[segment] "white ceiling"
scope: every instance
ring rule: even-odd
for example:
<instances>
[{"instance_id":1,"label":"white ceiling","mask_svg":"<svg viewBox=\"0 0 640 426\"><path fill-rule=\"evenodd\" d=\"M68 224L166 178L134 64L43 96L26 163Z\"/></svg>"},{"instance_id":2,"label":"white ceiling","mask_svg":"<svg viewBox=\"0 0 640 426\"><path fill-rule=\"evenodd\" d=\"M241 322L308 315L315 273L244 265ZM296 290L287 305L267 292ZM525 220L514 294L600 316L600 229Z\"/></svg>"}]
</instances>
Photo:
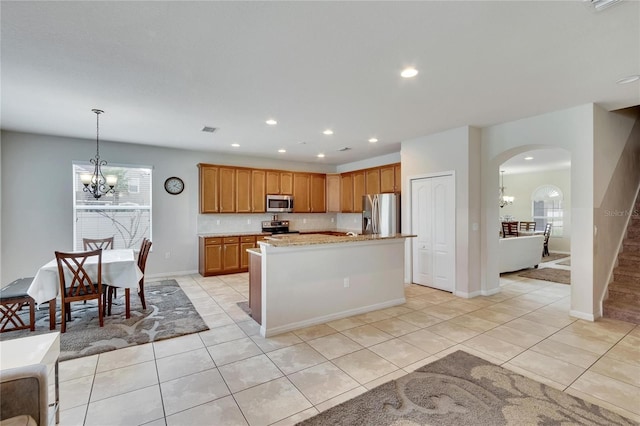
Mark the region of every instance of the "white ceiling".
<instances>
[{"instance_id":1,"label":"white ceiling","mask_svg":"<svg viewBox=\"0 0 640 426\"><path fill-rule=\"evenodd\" d=\"M334 2L144 2L1 2L1 123L2 129L95 139L95 117L91 108L106 110L100 121L100 139L189 149L219 151L336 165L399 151L399 142L465 125L485 126L593 102L611 110L640 104L640 82L618 86L617 79L640 72L640 2L624 1L597 13L588 1L522 1ZM410 64L420 71L415 79L401 79L399 71ZM220 129L212 134L200 132L203 125ZM271 128L264 122L271 117L280 122ZM321 134L326 127L334 130L332 137ZM380 139L375 145L366 142L371 136ZM287 154L277 154L279 148L287 148ZM314 157L323 151L325 159Z\"/></svg>"},{"instance_id":2,"label":"white ceiling","mask_svg":"<svg viewBox=\"0 0 640 426\"><path fill-rule=\"evenodd\" d=\"M530 151L516 155L506 161L500 166L500 170L505 172L505 175L546 171L553 170L569 169L571 165L571 160L569 151L562 149L541 149ZM526 161L525 158L532 158Z\"/></svg>"}]
</instances>

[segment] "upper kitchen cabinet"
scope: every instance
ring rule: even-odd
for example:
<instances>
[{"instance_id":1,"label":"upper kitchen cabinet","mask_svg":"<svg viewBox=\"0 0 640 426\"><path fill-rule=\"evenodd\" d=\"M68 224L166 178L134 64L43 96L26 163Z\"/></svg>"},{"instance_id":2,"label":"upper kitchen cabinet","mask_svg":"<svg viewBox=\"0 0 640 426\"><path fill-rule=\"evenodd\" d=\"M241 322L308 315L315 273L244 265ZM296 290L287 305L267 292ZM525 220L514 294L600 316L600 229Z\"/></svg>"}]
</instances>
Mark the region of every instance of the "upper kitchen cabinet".
<instances>
[{"instance_id":1,"label":"upper kitchen cabinet","mask_svg":"<svg viewBox=\"0 0 640 426\"><path fill-rule=\"evenodd\" d=\"M293 195L293 172L288 172L273 170L267 170L266 173L266 194L272 194Z\"/></svg>"},{"instance_id":2,"label":"upper kitchen cabinet","mask_svg":"<svg viewBox=\"0 0 640 426\"><path fill-rule=\"evenodd\" d=\"M252 170L252 212L266 212L266 176L267 172L263 170Z\"/></svg>"},{"instance_id":3,"label":"upper kitchen cabinet","mask_svg":"<svg viewBox=\"0 0 640 426\"><path fill-rule=\"evenodd\" d=\"M330 174L326 176L326 212L340 212L341 210L340 206L341 200L341 176L338 174Z\"/></svg>"},{"instance_id":4,"label":"upper kitchen cabinet","mask_svg":"<svg viewBox=\"0 0 640 426\"><path fill-rule=\"evenodd\" d=\"M294 212L304 213L315 212L326 212L326 179L324 174L293 173L293 186L294 208Z\"/></svg>"},{"instance_id":5,"label":"upper kitchen cabinet","mask_svg":"<svg viewBox=\"0 0 640 426\"><path fill-rule=\"evenodd\" d=\"M310 175L306 173L294 173L293 178L293 187L294 207L293 212L304 213L311 212L310 197Z\"/></svg>"},{"instance_id":6,"label":"upper kitchen cabinet","mask_svg":"<svg viewBox=\"0 0 640 426\"><path fill-rule=\"evenodd\" d=\"M351 173L341 174L341 211L346 213L353 212L353 177Z\"/></svg>"},{"instance_id":7,"label":"upper kitchen cabinet","mask_svg":"<svg viewBox=\"0 0 640 426\"><path fill-rule=\"evenodd\" d=\"M239 213L248 213L252 212L252 169L237 168L236 171L236 207L235 211Z\"/></svg>"},{"instance_id":8,"label":"upper kitchen cabinet","mask_svg":"<svg viewBox=\"0 0 640 426\"><path fill-rule=\"evenodd\" d=\"M326 175L322 174L312 174L310 180L310 202L311 212L317 213L322 212L326 212ZM295 206L295 199L294 204Z\"/></svg>"},{"instance_id":9,"label":"upper kitchen cabinet","mask_svg":"<svg viewBox=\"0 0 640 426\"><path fill-rule=\"evenodd\" d=\"M219 170L217 166L205 164L199 164L199 186L200 192L199 203L200 213L218 213L219 211L218 197L219 191Z\"/></svg>"},{"instance_id":10,"label":"upper kitchen cabinet","mask_svg":"<svg viewBox=\"0 0 640 426\"><path fill-rule=\"evenodd\" d=\"M369 169L365 170L365 194L376 194L380 193L380 168L375 168L373 169Z\"/></svg>"},{"instance_id":11,"label":"upper kitchen cabinet","mask_svg":"<svg viewBox=\"0 0 640 426\"><path fill-rule=\"evenodd\" d=\"M401 163L391 164L380 168L380 192L383 193L401 192Z\"/></svg>"},{"instance_id":12,"label":"upper kitchen cabinet","mask_svg":"<svg viewBox=\"0 0 640 426\"><path fill-rule=\"evenodd\" d=\"M359 170L352 173L353 180L353 212L360 212L362 208L362 197L366 194L365 187L366 189L365 170Z\"/></svg>"},{"instance_id":13,"label":"upper kitchen cabinet","mask_svg":"<svg viewBox=\"0 0 640 426\"><path fill-rule=\"evenodd\" d=\"M219 167L219 212L224 213L229 213L236 212L236 169L227 167Z\"/></svg>"}]
</instances>

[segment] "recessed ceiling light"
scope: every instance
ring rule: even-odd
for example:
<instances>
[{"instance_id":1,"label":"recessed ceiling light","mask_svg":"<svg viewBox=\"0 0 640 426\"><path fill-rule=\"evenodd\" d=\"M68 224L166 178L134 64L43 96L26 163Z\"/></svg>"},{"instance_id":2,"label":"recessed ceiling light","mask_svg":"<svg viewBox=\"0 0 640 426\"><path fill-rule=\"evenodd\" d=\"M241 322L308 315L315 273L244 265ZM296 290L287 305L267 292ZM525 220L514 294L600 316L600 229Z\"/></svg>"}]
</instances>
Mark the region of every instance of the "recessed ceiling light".
<instances>
[{"instance_id":1,"label":"recessed ceiling light","mask_svg":"<svg viewBox=\"0 0 640 426\"><path fill-rule=\"evenodd\" d=\"M327 129L323 131L323 134L326 135L332 135L333 133L334 132L330 129Z\"/></svg>"},{"instance_id":2,"label":"recessed ceiling light","mask_svg":"<svg viewBox=\"0 0 640 426\"><path fill-rule=\"evenodd\" d=\"M615 82L618 84L626 84L634 82L640 80L640 75L631 75L620 79Z\"/></svg>"},{"instance_id":3,"label":"recessed ceiling light","mask_svg":"<svg viewBox=\"0 0 640 426\"><path fill-rule=\"evenodd\" d=\"M278 152L281 153L286 153L286 149L279 149Z\"/></svg>"},{"instance_id":4,"label":"recessed ceiling light","mask_svg":"<svg viewBox=\"0 0 640 426\"><path fill-rule=\"evenodd\" d=\"M325 156L325 154L321 153L317 154L317 157L320 158L324 158Z\"/></svg>"},{"instance_id":5,"label":"recessed ceiling light","mask_svg":"<svg viewBox=\"0 0 640 426\"><path fill-rule=\"evenodd\" d=\"M401 72L401 76L404 78L410 78L414 77L418 74L418 70L412 67L408 67L410 68L406 68Z\"/></svg>"},{"instance_id":6,"label":"recessed ceiling light","mask_svg":"<svg viewBox=\"0 0 640 426\"><path fill-rule=\"evenodd\" d=\"M378 142L378 139L376 138L371 138L367 141L370 143L374 143Z\"/></svg>"},{"instance_id":7,"label":"recessed ceiling light","mask_svg":"<svg viewBox=\"0 0 640 426\"><path fill-rule=\"evenodd\" d=\"M240 144L236 143L234 143L230 145L235 148L240 147Z\"/></svg>"},{"instance_id":8,"label":"recessed ceiling light","mask_svg":"<svg viewBox=\"0 0 640 426\"><path fill-rule=\"evenodd\" d=\"M527 161L535 159L533 158L535 157L527 156L529 157L525 157L524 160L528 160Z\"/></svg>"},{"instance_id":9,"label":"recessed ceiling light","mask_svg":"<svg viewBox=\"0 0 640 426\"><path fill-rule=\"evenodd\" d=\"M264 122L268 125L273 126L277 125L277 121L273 119L269 119Z\"/></svg>"}]
</instances>

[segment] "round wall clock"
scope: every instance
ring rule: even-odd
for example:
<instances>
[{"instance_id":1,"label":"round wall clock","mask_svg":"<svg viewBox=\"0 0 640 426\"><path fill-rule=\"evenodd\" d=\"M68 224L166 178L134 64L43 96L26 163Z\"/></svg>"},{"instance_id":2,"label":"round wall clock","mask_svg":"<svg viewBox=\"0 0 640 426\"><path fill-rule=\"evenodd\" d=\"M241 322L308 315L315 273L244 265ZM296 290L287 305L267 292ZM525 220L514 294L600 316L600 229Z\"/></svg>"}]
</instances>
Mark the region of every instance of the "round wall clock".
<instances>
[{"instance_id":1,"label":"round wall clock","mask_svg":"<svg viewBox=\"0 0 640 426\"><path fill-rule=\"evenodd\" d=\"M178 177L170 177L165 180L164 186L165 190L170 194L175 195L180 194L184 189L184 183L182 179Z\"/></svg>"}]
</instances>

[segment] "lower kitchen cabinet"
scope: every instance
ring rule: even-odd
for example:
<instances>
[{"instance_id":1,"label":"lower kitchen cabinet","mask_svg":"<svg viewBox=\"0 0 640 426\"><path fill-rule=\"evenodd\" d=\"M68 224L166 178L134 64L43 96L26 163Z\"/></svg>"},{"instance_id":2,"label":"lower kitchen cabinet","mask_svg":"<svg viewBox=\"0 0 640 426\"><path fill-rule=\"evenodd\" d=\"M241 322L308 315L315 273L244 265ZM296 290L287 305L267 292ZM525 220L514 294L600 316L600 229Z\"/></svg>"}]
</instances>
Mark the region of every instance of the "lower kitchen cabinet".
<instances>
[{"instance_id":1,"label":"lower kitchen cabinet","mask_svg":"<svg viewBox=\"0 0 640 426\"><path fill-rule=\"evenodd\" d=\"M207 276L227 274L243 272L247 272L249 267L248 256L246 250L248 248L256 247L256 236L245 236L205 237L199 237L199 273L203 276ZM257 236L260 241L262 236Z\"/></svg>"}]
</instances>

